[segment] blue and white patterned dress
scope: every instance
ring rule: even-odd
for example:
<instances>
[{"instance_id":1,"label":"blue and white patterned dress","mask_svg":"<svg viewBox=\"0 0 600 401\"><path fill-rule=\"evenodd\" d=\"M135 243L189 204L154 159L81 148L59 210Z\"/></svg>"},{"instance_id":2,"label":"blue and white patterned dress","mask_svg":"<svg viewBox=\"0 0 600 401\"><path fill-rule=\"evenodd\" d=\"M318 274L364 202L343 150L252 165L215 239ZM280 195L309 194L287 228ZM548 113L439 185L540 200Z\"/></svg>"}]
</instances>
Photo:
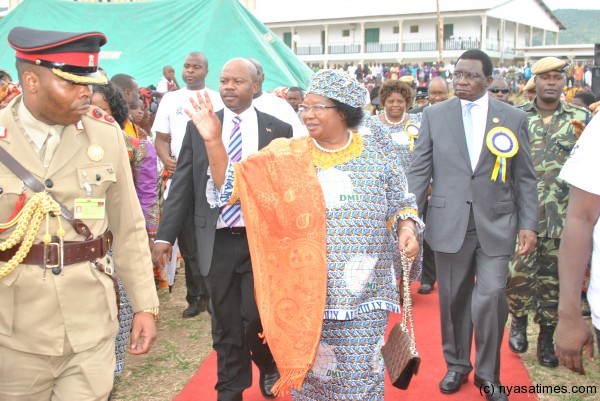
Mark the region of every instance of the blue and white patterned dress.
<instances>
[{"instance_id":1,"label":"blue and white patterned dress","mask_svg":"<svg viewBox=\"0 0 600 401\"><path fill-rule=\"evenodd\" d=\"M364 119L360 131L363 135L370 135L368 134L387 136L398 146L398 152L401 162L406 174L408 174L408 170L412 159L412 150L410 150L410 138L405 132L404 128L406 124L413 124L420 128L422 117L422 113L417 113L413 114L408 114L409 117L407 123L402 125L392 126L383 123L378 115L374 115Z\"/></svg>"},{"instance_id":2,"label":"blue and white patterned dress","mask_svg":"<svg viewBox=\"0 0 600 401\"><path fill-rule=\"evenodd\" d=\"M399 294L392 262L398 254L397 219L411 218L418 222L418 229L422 232L423 226L417 215L414 196L406 191L406 179L397 154L397 147L390 141L375 140L374 136L363 136L356 134L352 141L363 142L360 156L326 169L317 168L326 204L327 254L328 284L322 334L319 349L311 370L307 375L301 389L292 391L294 400L383 400L384 388L384 366L380 350L382 345L389 312L400 313ZM229 166L221 194L209 183L207 190L209 201L215 207L228 200L233 179L233 169Z\"/></svg>"}]
</instances>

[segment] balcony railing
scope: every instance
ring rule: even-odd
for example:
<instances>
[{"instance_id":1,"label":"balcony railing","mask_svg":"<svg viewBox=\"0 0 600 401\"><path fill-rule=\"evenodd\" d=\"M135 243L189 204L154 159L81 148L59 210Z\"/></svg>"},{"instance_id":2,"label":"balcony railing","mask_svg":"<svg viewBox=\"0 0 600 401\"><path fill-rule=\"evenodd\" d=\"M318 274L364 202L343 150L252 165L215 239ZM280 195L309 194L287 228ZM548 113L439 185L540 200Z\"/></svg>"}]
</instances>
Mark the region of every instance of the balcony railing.
<instances>
[{"instance_id":1,"label":"balcony railing","mask_svg":"<svg viewBox=\"0 0 600 401\"><path fill-rule=\"evenodd\" d=\"M399 42L375 42L371 43L366 43L366 53L378 53L393 52L397 52L399 48Z\"/></svg>"},{"instance_id":2,"label":"balcony railing","mask_svg":"<svg viewBox=\"0 0 600 401\"><path fill-rule=\"evenodd\" d=\"M444 41L444 50L463 50L476 49L480 48L480 40L476 38L475 39L469 38L454 38L452 39L448 39Z\"/></svg>"},{"instance_id":3,"label":"balcony railing","mask_svg":"<svg viewBox=\"0 0 600 401\"><path fill-rule=\"evenodd\" d=\"M361 46L360 44L348 43L333 43L328 46L329 54L339 54L356 53L360 53Z\"/></svg>"},{"instance_id":4,"label":"balcony railing","mask_svg":"<svg viewBox=\"0 0 600 401\"><path fill-rule=\"evenodd\" d=\"M322 45L318 44L310 44L312 45L308 45L298 46L296 48L296 54L299 55L308 55L323 54L323 49Z\"/></svg>"},{"instance_id":5,"label":"balcony railing","mask_svg":"<svg viewBox=\"0 0 600 401\"><path fill-rule=\"evenodd\" d=\"M425 40L421 41L416 41L404 42L401 47L398 42L380 42L366 43L365 48L365 53L390 53L399 52L400 46L402 52L436 51L438 49L436 40ZM443 50L463 50L476 49L480 48L481 43L479 38L453 38L445 40ZM352 54L361 53L361 45L356 43L332 43L328 45L328 54ZM322 44L312 44L296 45L296 55L317 55L324 54L324 48ZM487 42L488 50L498 50L498 40ZM506 45L505 52L513 52L512 47Z\"/></svg>"}]
</instances>

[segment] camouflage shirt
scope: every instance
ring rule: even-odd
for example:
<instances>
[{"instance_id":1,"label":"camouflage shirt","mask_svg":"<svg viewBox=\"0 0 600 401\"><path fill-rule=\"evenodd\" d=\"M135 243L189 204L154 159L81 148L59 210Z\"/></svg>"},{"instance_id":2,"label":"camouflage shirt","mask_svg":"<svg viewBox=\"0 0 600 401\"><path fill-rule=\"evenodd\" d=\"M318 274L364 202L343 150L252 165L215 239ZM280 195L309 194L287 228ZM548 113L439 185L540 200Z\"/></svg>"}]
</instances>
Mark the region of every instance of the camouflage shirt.
<instances>
[{"instance_id":1,"label":"camouflage shirt","mask_svg":"<svg viewBox=\"0 0 600 401\"><path fill-rule=\"evenodd\" d=\"M573 127L570 123L571 120L579 120L587 124L590 119L590 113L585 109L560 101L558 108L554 113L551 121L548 125L544 125L542 117L538 111L534 102L528 102L518 107L527 113L528 120L530 143L532 159L537 181L537 189L539 204L539 212L540 220L538 237L560 238L566 217L566 210L569 192L569 185L558 177L561 170L576 142L576 138Z\"/></svg>"}]
</instances>

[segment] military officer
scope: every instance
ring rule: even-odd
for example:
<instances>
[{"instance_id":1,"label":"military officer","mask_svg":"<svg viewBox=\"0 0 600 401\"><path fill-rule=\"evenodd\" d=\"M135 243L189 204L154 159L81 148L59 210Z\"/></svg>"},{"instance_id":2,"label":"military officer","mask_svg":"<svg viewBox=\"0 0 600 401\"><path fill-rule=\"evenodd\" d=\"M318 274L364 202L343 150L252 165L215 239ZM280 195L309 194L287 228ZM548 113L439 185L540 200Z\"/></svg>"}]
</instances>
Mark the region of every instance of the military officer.
<instances>
[{"instance_id":1,"label":"military officer","mask_svg":"<svg viewBox=\"0 0 600 401\"><path fill-rule=\"evenodd\" d=\"M565 72L568 65L566 61L553 57L545 57L535 63L531 71L535 74L535 89L537 94L534 100L518 107L527 113L530 135L531 153L537 180L537 188L540 218L538 239L535 251L527 255L515 257L510 264L510 275L506 289L512 321L508 347L515 353L524 353L528 347L526 331L528 319L527 313L530 309L535 311L534 321L540 326L537 348L537 357L540 364L549 367L558 367L558 360L554 351L553 336L557 321L558 293L558 251L566 214L569 190L569 183L557 178L577 139L571 120L577 120L587 123L591 116L586 110L559 100L565 83Z\"/></svg>"},{"instance_id":2,"label":"military officer","mask_svg":"<svg viewBox=\"0 0 600 401\"><path fill-rule=\"evenodd\" d=\"M92 401L106 400L112 388L115 359L114 342L118 327L113 271L114 262L135 312L131 336L131 353L146 354L156 337L155 317L159 310L144 220L134 188L123 136L112 118L90 105L91 93L88 85L106 84L106 78L97 72L99 51L107 38L99 32L77 33L41 31L17 26L8 35L9 44L16 50L16 65L22 93L0 112L0 263L0 399L13 401L64 400ZM106 255L112 246L114 259Z\"/></svg>"}]
</instances>

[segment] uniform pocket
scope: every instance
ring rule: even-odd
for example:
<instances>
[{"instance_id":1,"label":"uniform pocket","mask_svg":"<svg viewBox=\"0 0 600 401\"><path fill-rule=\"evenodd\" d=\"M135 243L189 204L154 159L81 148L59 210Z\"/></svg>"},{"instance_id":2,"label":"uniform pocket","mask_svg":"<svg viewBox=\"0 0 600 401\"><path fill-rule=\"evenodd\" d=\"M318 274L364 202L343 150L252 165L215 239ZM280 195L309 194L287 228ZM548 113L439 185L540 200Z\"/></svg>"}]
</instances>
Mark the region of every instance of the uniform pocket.
<instances>
[{"instance_id":1,"label":"uniform pocket","mask_svg":"<svg viewBox=\"0 0 600 401\"><path fill-rule=\"evenodd\" d=\"M77 167L77 172L80 188L85 191L87 196L88 187L86 189L86 182L93 193L89 194L93 198L103 198L105 195L110 185L116 182L116 175L113 164L109 163L97 164L87 166Z\"/></svg>"},{"instance_id":2,"label":"uniform pocket","mask_svg":"<svg viewBox=\"0 0 600 401\"><path fill-rule=\"evenodd\" d=\"M113 282L111 278L106 274L100 272L94 268L90 266L92 272L104 288L107 303L109 308L111 320L115 320L117 318L118 312L116 295ZM106 257L98 261L106 266L107 264Z\"/></svg>"}]
</instances>

